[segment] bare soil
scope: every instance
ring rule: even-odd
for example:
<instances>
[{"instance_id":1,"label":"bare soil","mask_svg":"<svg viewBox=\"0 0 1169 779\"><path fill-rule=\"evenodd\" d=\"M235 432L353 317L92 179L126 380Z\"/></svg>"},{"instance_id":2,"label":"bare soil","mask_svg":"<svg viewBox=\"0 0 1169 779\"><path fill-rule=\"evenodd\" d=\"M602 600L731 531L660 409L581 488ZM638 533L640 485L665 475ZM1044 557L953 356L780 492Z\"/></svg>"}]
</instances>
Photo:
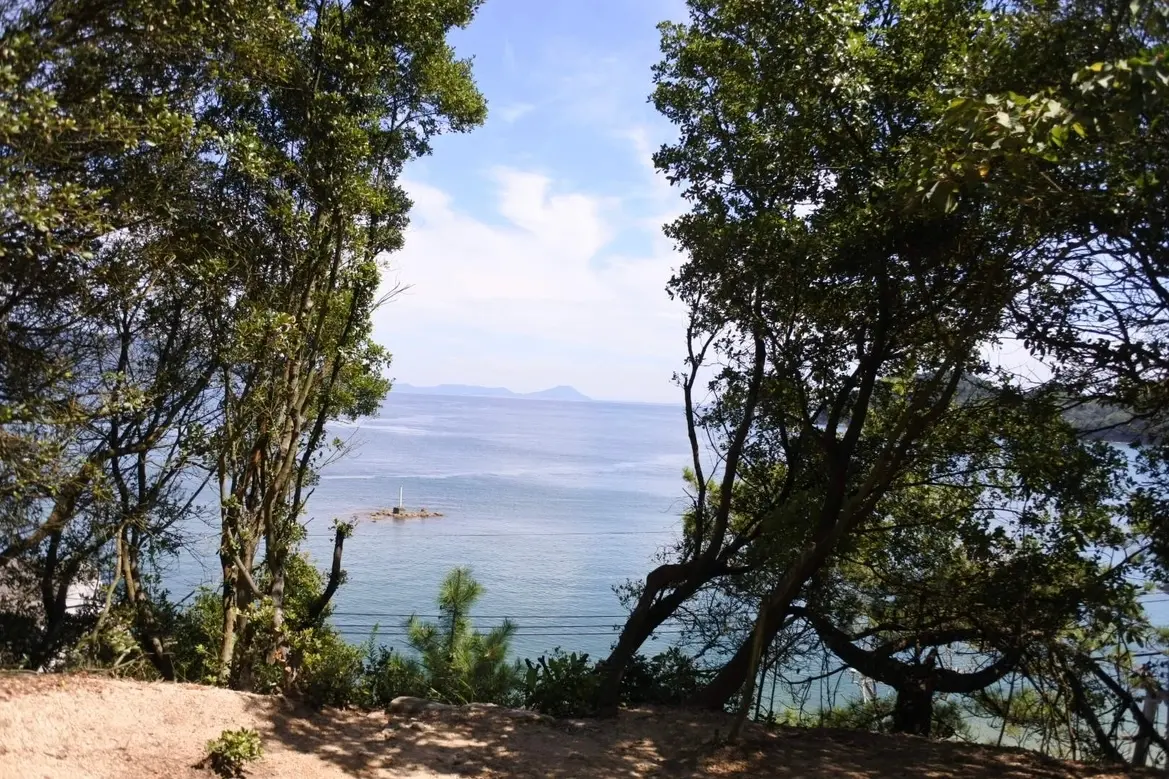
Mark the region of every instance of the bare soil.
<instances>
[{"instance_id":1,"label":"bare soil","mask_svg":"<svg viewBox=\"0 0 1169 779\"><path fill-rule=\"evenodd\" d=\"M844 779L1023 779L1082 779L1121 776L1091 766L1053 761L1029 752L846 731L751 728L741 747L711 747L716 729L726 733L726 717L678 710L630 710L609 721L534 721L509 715L508 711L479 706L408 714L338 710L310 711L284 699L190 685L113 680L95 676L1 674L0 679L0 776L6 779L166 777L209 779L211 772L199 766L209 741L225 730L248 726L261 732L265 755L247 771L250 777L419 779L441 777L540 777L598 779L652 777L830 777Z\"/></svg>"}]
</instances>

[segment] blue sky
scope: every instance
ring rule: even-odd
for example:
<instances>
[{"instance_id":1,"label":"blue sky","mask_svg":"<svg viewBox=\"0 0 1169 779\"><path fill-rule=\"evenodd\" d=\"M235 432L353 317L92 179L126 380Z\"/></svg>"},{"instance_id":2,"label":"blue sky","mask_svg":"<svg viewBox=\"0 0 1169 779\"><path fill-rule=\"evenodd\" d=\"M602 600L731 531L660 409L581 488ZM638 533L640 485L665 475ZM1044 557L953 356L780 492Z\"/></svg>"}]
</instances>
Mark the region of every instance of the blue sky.
<instances>
[{"instance_id":1,"label":"blue sky","mask_svg":"<svg viewBox=\"0 0 1169 779\"><path fill-rule=\"evenodd\" d=\"M410 289L375 314L375 337L395 354L391 375L410 384L466 383L504 386L526 392L566 383L600 399L676 402L680 396L670 380L684 353L684 319L680 307L669 301L663 287L681 260L661 233L661 226L683 210L681 199L652 168L650 154L674 132L646 101L652 88L650 68L659 59L657 22L685 18L682 0L487 0L472 25L452 38L460 56L474 56L475 77L490 106L486 125L470 134L441 137L432 156L409 165L403 181L415 204L404 250L390 258L385 284L410 284Z\"/></svg>"}]
</instances>

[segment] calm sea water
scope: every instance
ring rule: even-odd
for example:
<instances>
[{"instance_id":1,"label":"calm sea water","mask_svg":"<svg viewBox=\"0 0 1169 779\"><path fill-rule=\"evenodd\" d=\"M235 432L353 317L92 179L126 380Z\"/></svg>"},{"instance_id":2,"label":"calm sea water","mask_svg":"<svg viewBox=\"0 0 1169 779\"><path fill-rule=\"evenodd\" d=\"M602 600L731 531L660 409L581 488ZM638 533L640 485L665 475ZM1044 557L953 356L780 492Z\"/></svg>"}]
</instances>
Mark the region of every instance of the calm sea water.
<instances>
[{"instance_id":1,"label":"calm sea water","mask_svg":"<svg viewBox=\"0 0 1169 779\"><path fill-rule=\"evenodd\" d=\"M680 514L685 504L682 470L690 461L681 407L637 404L587 403L391 394L380 416L329 432L350 442L352 452L326 467L308 503L309 526L305 547L321 568L327 567L332 552L331 520L359 518L356 532L346 545L344 563L349 578L335 598L334 623L350 641L365 641L376 623L381 643L403 648L403 622L409 614L436 615L435 599L440 581L454 566L469 566L486 591L472 616L476 627L488 628L508 616L519 626L511 647L517 657L533 657L557 647L604 656L612 644L624 613L612 588L630 578L641 579L654 563L654 554L677 539ZM219 580L214 556L219 533L209 524L166 576L175 597ZM812 708L857 697L858 689L849 674L812 688ZM368 513L396 505L401 488L407 508L442 512L441 519L368 520ZM1158 624L1169 624L1165 594L1150 594L1146 603ZM674 637L667 625L658 644L645 647L652 654ZM989 723L975 722L976 730L989 732Z\"/></svg>"},{"instance_id":2,"label":"calm sea water","mask_svg":"<svg viewBox=\"0 0 1169 779\"><path fill-rule=\"evenodd\" d=\"M508 615L519 625L512 647L517 656L534 656L558 646L598 656L608 652L623 612L612 588L628 578L644 578L657 551L675 539L684 502L682 471L688 461L688 447L681 407L642 404L588 403L390 394L379 417L329 431L350 441L352 452L326 467L308 503L309 532L305 547L323 569L331 558L330 522L336 517L348 519L397 504L401 488L407 508L442 512L443 518L398 521L361 519L344 552L348 580L336 596L334 622L351 641L365 640L376 622L384 644L402 646L402 622L408 614L433 615L439 582L455 566L469 566L486 591L475 611L475 625L488 627ZM215 534L210 527L167 577L177 597L202 582L215 583Z\"/></svg>"}]
</instances>

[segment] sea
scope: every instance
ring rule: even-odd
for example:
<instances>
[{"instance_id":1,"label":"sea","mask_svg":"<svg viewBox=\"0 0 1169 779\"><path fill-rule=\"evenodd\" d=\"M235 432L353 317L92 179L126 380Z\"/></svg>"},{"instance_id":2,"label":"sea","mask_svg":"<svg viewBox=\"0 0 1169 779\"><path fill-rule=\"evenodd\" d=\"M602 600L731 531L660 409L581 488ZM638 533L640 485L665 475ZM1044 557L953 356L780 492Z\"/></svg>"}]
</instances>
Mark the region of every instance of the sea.
<instances>
[{"instance_id":1,"label":"sea","mask_svg":"<svg viewBox=\"0 0 1169 779\"><path fill-rule=\"evenodd\" d=\"M682 406L601 402L582 402L390 393L379 416L329 430L329 435L345 442L346 454L325 465L307 505L307 537L302 547L325 570L332 558L332 520L356 520L356 530L344 547L345 582L335 597L332 622L349 641L365 642L376 627L378 644L405 648L404 621L412 614L427 618L437 615L436 599L441 580L453 567L468 566L484 591L471 616L474 626L487 629L507 618L517 625L511 647L514 656L534 658L557 648L603 657L612 645L625 612L613 588L630 579L642 579L655 562L655 556L677 541L686 498L683 470L691 462ZM179 600L202 585L216 585L216 528L207 524L164 577L173 597ZM398 505L400 496L407 510L442 513L441 517L399 520L370 518L370 514ZM659 640L669 644L672 629L665 627Z\"/></svg>"},{"instance_id":2,"label":"sea","mask_svg":"<svg viewBox=\"0 0 1169 779\"><path fill-rule=\"evenodd\" d=\"M352 643L374 642L406 651L405 622L412 615L434 620L439 583L454 567L468 567L484 592L470 615L474 626L485 631L507 619L516 625L510 652L516 658L534 658L558 648L604 658L615 641L626 612L614 589L630 580L641 580L680 536L680 517L688 503L683 473L691 458L681 406L391 393L378 416L334 427L328 433L344 442L347 453L325 465L307 504L307 535L302 547L323 571L331 562L334 519L357 522L343 552L347 579L335 597L332 624ZM192 540L163 576L173 598L181 601L202 586L216 587L218 528L211 521L189 535ZM811 711L861 697L860 678L848 673L809 687ZM1169 624L1169 597L1153 591L1144 600L1156 624ZM396 520L370 517L398 505L401 498L407 510L441 513L441 517ZM652 655L678 640L679 629L667 623L642 650ZM775 698L772 684L767 708L798 705L785 695ZM980 737L991 734L990 722L971 722Z\"/></svg>"}]
</instances>

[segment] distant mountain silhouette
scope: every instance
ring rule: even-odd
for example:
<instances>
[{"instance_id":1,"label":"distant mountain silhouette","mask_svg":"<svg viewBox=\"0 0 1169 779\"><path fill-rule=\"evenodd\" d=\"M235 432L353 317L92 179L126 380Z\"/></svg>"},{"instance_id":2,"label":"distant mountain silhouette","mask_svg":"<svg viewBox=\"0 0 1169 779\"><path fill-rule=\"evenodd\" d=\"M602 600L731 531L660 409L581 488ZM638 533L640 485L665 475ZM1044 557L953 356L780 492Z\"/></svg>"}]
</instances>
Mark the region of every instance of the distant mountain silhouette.
<instances>
[{"instance_id":1,"label":"distant mountain silhouette","mask_svg":"<svg viewBox=\"0 0 1169 779\"><path fill-rule=\"evenodd\" d=\"M456 396L508 398L585 402L592 400L571 386L562 385L531 393L517 393L502 387L488 387L458 384L445 384L429 387L421 387L403 383L394 383L392 393Z\"/></svg>"}]
</instances>

